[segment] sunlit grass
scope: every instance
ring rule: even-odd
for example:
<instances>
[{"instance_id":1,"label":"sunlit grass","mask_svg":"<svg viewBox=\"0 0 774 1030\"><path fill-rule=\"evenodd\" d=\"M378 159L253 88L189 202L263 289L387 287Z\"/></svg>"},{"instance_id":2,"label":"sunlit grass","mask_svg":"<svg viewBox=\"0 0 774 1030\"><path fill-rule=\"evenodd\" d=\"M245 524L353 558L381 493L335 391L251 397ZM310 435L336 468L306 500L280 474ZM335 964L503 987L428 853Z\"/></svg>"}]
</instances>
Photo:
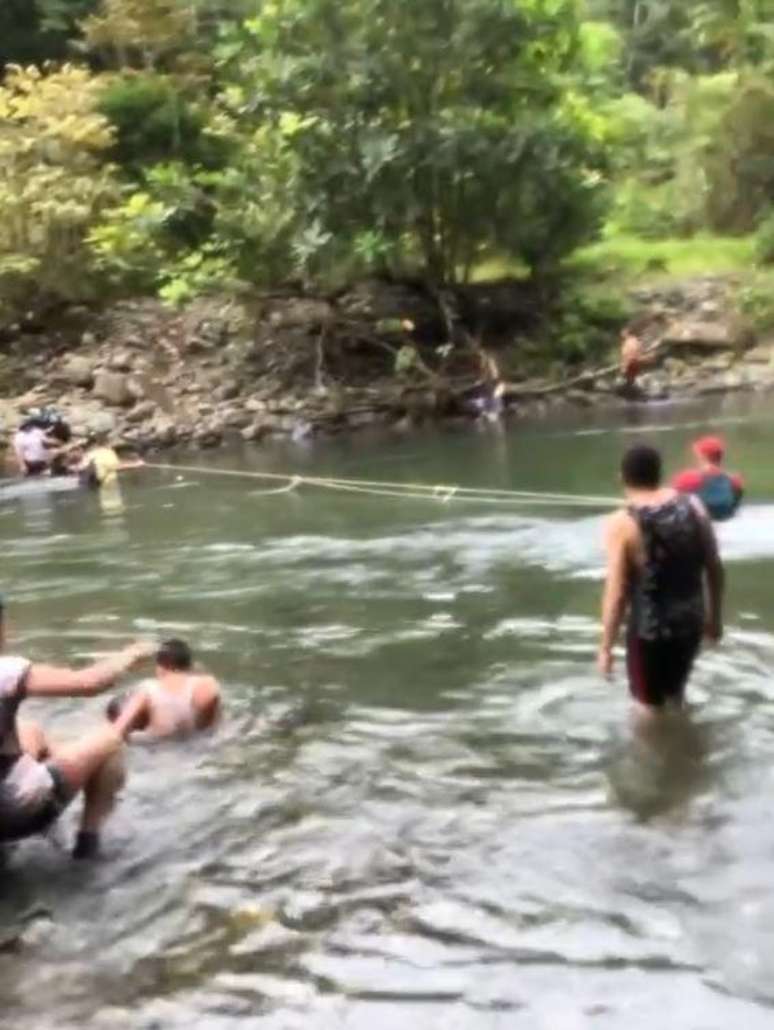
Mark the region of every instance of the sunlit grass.
<instances>
[{"instance_id":1,"label":"sunlit grass","mask_svg":"<svg viewBox=\"0 0 774 1030\"><path fill-rule=\"evenodd\" d=\"M707 235L700 235L692 238L682 239L650 240L628 236L613 236L578 251L567 261L568 267L609 278L621 278L629 280L641 277L651 279L663 276L680 278L696 276L751 271L755 267L754 241L752 237L722 237Z\"/></svg>"},{"instance_id":2,"label":"sunlit grass","mask_svg":"<svg viewBox=\"0 0 774 1030\"><path fill-rule=\"evenodd\" d=\"M724 237L709 235L700 235L690 238L652 240L632 236L612 235L579 250L566 261L565 267L600 279L621 281L627 284L633 284L641 280L651 282L661 279L730 274L737 272L752 272L755 268L754 237ZM474 281L493 280L508 277L523 278L528 270L520 263L494 257L481 263L476 269L473 277Z\"/></svg>"}]
</instances>

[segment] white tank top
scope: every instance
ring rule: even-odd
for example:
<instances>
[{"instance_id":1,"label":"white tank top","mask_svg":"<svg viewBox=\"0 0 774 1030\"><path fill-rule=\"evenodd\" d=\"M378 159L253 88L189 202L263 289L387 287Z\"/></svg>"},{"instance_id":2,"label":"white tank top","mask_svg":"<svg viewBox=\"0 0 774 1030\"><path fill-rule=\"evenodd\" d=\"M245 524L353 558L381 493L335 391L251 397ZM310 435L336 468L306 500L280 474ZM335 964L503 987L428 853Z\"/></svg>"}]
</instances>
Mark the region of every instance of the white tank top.
<instances>
[{"instance_id":1,"label":"white tank top","mask_svg":"<svg viewBox=\"0 0 774 1030\"><path fill-rule=\"evenodd\" d=\"M45 432L36 427L25 430L18 430L13 439L14 448L23 461L30 463L46 462L47 458L47 450L45 446Z\"/></svg>"},{"instance_id":2,"label":"white tank top","mask_svg":"<svg viewBox=\"0 0 774 1030\"><path fill-rule=\"evenodd\" d=\"M173 691L165 688L162 684L156 681L152 681L143 687L150 701L151 714L148 729L151 734L159 736L189 736L197 730L197 721L193 703L193 695L196 685L196 677L192 676L185 680L182 689Z\"/></svg>"}]
</instances>

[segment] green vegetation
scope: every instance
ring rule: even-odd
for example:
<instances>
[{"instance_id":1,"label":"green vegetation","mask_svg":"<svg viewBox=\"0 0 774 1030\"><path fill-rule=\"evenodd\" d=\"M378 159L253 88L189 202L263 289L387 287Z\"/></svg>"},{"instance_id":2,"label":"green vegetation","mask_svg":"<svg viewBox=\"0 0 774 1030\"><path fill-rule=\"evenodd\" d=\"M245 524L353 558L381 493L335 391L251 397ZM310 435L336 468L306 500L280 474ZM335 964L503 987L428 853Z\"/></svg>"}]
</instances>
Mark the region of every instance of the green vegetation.
<instances>
[{"instance_id":1,"label":"green vegetation","mask_svg":"<svg viewBox=\"0 0 774 1030\"><path fill-rule=\"evenodd\" d=\"M560 275L584 282L733 271L774 263L774 6L767 0L387 0L4 0L0 16L0 314L43 301L150 292L180 304L206 291L242 291L294 281L327 289L364 274L420 277L434 287L500 273L517 275L542 291ZM558 312L572 340L574 315Z\"/></svg>"},{"instance_id":2,"label":"green vegetation","mask_svg":"<svg viewBox=\"0 0 774 1030\"><path fill-rule=\"evenodd\" d=\"M639 278L690 277L709 273L722 274L737 272L752 268L756 255L756 241L751 237L720 237L707 234L698 234L689 238L656 240L632 236L614 235L579 250L570 258L570 265L576 270L601 278L630 282Z\"/></svg>"}]
</instances>

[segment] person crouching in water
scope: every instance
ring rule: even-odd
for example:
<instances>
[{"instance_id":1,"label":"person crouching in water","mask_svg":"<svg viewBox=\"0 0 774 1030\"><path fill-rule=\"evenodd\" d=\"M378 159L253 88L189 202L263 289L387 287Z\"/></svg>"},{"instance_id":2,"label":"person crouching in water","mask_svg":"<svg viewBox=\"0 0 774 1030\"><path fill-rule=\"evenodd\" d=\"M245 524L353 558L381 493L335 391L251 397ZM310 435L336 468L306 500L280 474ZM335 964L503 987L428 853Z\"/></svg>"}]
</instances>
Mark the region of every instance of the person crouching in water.
<instances>
[{"instance_id":1,"label":"person crouching in water","mask_svg":"<svg viewBox=\"0 0 774 1030\"><path fill-rule=\"evenodd\" d=\"M89 442L89 447L76 469L81 485L93 489L116 486L118 472L142 467L144 463L141 458L123 462L110 442L110 433L106 431L92 433Z\"/></svg>"},{"instance_id":2,"label":"person crouching in water","mask_svg":"<svg viewBox=\"0 0 774 1030\"><path fill-rule=\"evenodd\" d=\"M116 719L130 702L136 710L137 727L153 738L184 738L213 727L219 719L221 708L221 694L219 684L211 675L193 673L193 657L190 647L182 640L172 639L161 644L156 654L156 678L140 684L129 696L128 700L114 699L108 704L108 719Z\"/></svg>"},{"instance_id":3,"label":"person crouching in water","mask_svg":"<svg viewBox=\"0 0 774 1030\"><path fill-rule=\"evenodd\" d=\"M725 446L723 440L715 436L706 436L694 442L692 449L699 467L683 470L672 479L672 486L681 493L696 495L702 502L713 520L720 522L730 520L736 513L744 495L744 485L741 475L726 472L722 467L725 453Z\"/></svg>"},{"instance_id":4,"label":"person crouching in water","mask_svg":"<svg viewBox=\"0 0 774 1030\"><path fill-rule=\"evenodd\" d=\"M121 757L122 744L137 725L140 705L130 704L112 725L103 726L66 747L52 748L38 724L21 721L18 717L19 706L28 698L89 698L104 691L152 653L147 644L139 643L80 670L41 664L19 656L0 656L0 844L16 841L45 832L79 793L83 793L84 801L80 827L73 852L74 858L87 858L97 854L100 832L124 779ZM4 637L2 613L0 608L0 643Z\"/></svg>"},{"instance_id":5,"label":"person crouching in water","mask_svg":"<svg viewBox=\"0 0 774 1030\"><path fill-rule=\"evenodd\" d=\"M612 516L607 527L607 573L602 606L602 637L599 650L599 669L606 678L613 669L613 649L628 608L626 643L629 684L633 699L652 711L668 704L682 706L685 687L704 636L716 642L722 638L722 606L724 575L712 524L700 501L662 485L662 459L658 450L640 444L627 450L620 466L627 505Z\"/></svg>"}]
</instances>

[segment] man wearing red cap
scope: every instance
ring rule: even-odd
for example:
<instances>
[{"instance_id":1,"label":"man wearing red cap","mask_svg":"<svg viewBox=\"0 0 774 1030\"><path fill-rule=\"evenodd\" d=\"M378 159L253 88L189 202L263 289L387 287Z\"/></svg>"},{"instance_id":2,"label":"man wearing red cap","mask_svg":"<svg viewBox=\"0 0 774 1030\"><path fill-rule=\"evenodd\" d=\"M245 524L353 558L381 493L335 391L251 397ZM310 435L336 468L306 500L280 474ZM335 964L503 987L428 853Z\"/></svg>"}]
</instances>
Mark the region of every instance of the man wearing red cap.
<instances>
[{"instance_id":1,"label":"man wearing red cap","mask_svg":"<svg viewBox=\"0 0 774 1030\"><path fill-rule=\"evenodd\" d=\"M694 442L692 450L698 461L698 467L685 470L674 477L671 485L680 492L696 495L703 503L711 517L716 521L725 521L731 518L736 512L742 499L744 488L742 479L739 475L727 473L722 467L725 450L724 440L715 436L705 436Z\"/></svg>"}]
</instances>

